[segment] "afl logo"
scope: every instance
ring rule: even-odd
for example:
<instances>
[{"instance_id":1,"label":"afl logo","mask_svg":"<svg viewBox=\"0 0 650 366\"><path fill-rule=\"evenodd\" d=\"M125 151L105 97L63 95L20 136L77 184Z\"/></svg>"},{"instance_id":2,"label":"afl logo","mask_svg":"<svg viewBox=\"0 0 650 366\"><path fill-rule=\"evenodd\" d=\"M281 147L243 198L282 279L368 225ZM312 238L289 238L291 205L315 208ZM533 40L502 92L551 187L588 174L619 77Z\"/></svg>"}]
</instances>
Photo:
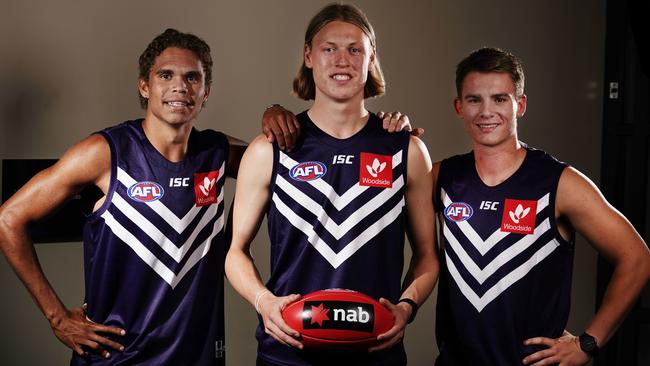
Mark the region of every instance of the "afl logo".
<instances>
[{"instance_id":1,"label":"afl logo","mask_svg":"<svg viewBox=\"0 0 650 366\"><path fill-rule=\"evenodd\" d=\"M450 220L457 222L465 221L469 219L473 214L473 209L470 205L463 202L455 202L446 207L444 212L445 216Z\"/></svg>"},{"instance_id":2,"label":"afl logo","mask_svg":"<svg viewBox=\"0 0 650 366\"><path fill-rule=\"evenodd\" d=\"M146 181L144 182L139 182L134 184L129 188L127 192L130 198L133 200L141 202L148 202L155 201L163 197L164 193L164 188L159 184L154 182Z\"/></svg>"},{"instance_id":3,"label":"afl logo","mask_svg":"<svg viewBox=\"0 0 650 366\"><path fill-rule=\"evenodd\" d=\"M301 163L293 167L290 171L290 175L292 179L299 181L309 181L317 179L321 177L326 173L327 169L324 163L314 161L310 161Z\"/></svg>"}]
</instances>

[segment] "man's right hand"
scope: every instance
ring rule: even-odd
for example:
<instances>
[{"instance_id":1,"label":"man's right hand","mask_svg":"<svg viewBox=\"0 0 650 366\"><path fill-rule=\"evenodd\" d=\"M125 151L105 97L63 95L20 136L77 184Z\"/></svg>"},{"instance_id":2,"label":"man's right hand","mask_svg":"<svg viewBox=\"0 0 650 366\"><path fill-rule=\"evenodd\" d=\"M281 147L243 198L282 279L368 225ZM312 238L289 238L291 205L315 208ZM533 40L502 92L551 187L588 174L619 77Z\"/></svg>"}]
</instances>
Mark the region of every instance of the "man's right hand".
<instances>
[{"instance_id":1,"label":"man's right hand","mask_svg":"<svg viewBox=\"0 0 650 366\"><path fill-rule=\"evenodd\" d=\"M282 317L282 312L287 306L301 298L301 296L296 294L281 297L277 297L269 293L269 294L263 297L259 305L259 312L263 319L266 333L282 344L296 348L303 349L303 344L298 340L301 334L289 326Z\"/></svg>"},{"instance_id":2,"label":"man's right hand","mask_svg":"<svg viewBox=\"0 0 650 366\"><path fill-rule=\"evenodd\" d=\"M85 310L86 305L83 306L67 311L64 316L52 320L51 325L54 333L59 340L79 355L83 357L87 356L87 352L83 348L88 348L107 359L111 357L111 353L106 348L110 348L117 351L124 351L124 346L105 337L99 334L109 334L119 336L125 336L125 331L119 328L96 323L87 318Z\"/></svg>"},{"instance_id":3,"label":"man's right hand","mask_svg":"<svg viewBox=\"0 0 650 366\"><path fill-rule=\"evenodd\" d=\"M281 106L276 104L266 109L263 115L262 122L262 132L270 143L277 141L278 145L281 150L291 151L300 135L300 124L293 113Z\"/></svg>"}]
</instances>

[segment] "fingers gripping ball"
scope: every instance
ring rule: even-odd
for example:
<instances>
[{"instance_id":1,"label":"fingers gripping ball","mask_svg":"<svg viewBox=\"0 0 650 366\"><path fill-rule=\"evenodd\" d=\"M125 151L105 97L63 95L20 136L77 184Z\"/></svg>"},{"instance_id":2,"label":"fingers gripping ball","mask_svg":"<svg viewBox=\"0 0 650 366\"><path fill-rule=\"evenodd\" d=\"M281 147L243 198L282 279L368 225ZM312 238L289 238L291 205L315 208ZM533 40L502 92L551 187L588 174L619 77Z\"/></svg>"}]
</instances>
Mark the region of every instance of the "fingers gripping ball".
<instances>
[{"instance_id":1,"label":"fingers gripping ball","mask_svg":"<svg viewBox=\"0 0 650 366\"><path fill-rule=\"evenodd\" d=\"M303 343L306 347L317 348L367 348L377 344L377 336L389 330L394 324L394 318L390 311L373 298L359 292L340 289L330 289L310 293L285 308L282 313L283 318L290 327L301 333Z\"/></svg>"}]
</instances>

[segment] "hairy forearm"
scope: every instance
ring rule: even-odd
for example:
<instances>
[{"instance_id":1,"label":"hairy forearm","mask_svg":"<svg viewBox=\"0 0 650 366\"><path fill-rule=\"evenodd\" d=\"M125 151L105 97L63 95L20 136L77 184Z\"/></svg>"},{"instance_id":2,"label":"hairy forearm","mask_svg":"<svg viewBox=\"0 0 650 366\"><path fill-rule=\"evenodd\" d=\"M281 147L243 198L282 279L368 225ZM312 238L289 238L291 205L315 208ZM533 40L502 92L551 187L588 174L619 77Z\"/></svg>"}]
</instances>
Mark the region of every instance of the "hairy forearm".
<instances>
[{"instance_id":1,"label":"hairy forearm","mask_svg":"<svg viewBox=\"0 0 650 366\"><path fill-rule=\"evenodd\" d=\"M649 266L647 259L647 255L627 263L621 263L616 266L605 293L600 307L585 331L597 338L599 346L604 345L612 336L627 314L633 306L638 296L647 282L650 275Z\"/></svg>"}]
</instances>

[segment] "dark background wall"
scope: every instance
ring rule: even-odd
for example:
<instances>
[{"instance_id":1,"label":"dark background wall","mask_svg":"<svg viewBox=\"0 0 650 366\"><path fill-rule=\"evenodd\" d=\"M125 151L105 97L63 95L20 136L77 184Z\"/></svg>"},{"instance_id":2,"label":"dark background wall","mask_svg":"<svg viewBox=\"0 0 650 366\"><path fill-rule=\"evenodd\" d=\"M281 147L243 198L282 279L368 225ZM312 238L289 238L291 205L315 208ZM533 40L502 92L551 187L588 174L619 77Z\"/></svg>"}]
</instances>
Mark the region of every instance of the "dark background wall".
<instances>
[{"instance_id":1,"label":"dark background wall","mask_svg":"<svg viewBox=\"0 0 650 366\"><path fill-rule=\"evenodd\" d=\"M169 27L198 34L211 45L215 62L213 90L207 108L202 114L197 127L217 129L249 141L260 131L260 117L265 107L276 102L299 112L309 105L290 95L291 81L301 61L302 40L308 20L329 1L122 1L98 2L27 0L5 0L0 15L0 159L57 158L71 145L96 130L143 114L136 99L137 57L153 37ZM387 96L368 102L370 110L400 110L409 114L414 125L426 128L425 140L434 161L469 149L463 130L452 109L454 66L460 59L475 48L487 45L508 49L523 58L526 71L527 114L520 122L520 138L533 146L547 150L599 182L605 19L605 1L564 0L479 2L470 0L452 1L355 1L368 15L378 35L378 52L388 84ZM47 323L5 261L0 261L0 311L3 327L0 349L4 365L62 365L68 362L70 351L56 340ZM83 254L81 243L41 244L36 249L48 278L68 307L79 306L83 299ZM254 362L256 343L253 336L256 319L254 310L228 287L226 295L228 364L249 366ZM593 314L596 253L580 239L575 262L572 314L568 329L580 333ZM406 342L410 365L431 365L437 351L433 337L435 292L419 313L418 320L407 328ZM252 248L262 273L268 275L268 239L264 225ZM232 197L233 183L227 185L227 197Z\"/></svg>"}]
</instances>

